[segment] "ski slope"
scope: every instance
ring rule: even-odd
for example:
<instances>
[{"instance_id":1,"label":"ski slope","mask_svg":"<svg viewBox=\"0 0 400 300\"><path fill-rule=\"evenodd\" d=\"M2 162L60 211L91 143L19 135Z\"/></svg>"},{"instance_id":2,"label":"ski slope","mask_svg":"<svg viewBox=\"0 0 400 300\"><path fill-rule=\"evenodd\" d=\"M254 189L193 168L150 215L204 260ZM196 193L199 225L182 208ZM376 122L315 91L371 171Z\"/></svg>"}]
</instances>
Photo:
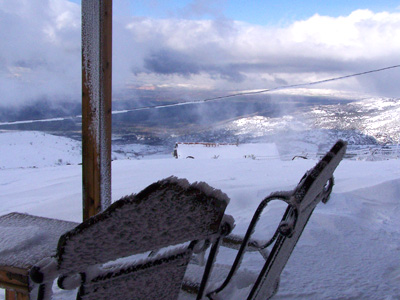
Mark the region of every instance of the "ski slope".
<instances>
[{"instance_id":1,"label":"ski slope","mask_svg":"<svg viewBox=\"0 0 400 300\"><path fill-rule=\"evenodd\" d=\"M343 160L335 173L335 184L330 201L325 205L318 205L282 275L280 289L274 299L377 299L391 300L400 299L400 160L364 161ZM278 159L256 160L239 158L221 159L175 159L171 156L157 157L153 159L137 160L116 160L112 166L112 198L116 200L125 195L138 192L153 182L172 175L193 181L204 181L226 193L231 199L226 212L235 217L236 225L234 233L244 233L255 209L260 201L274 191L293 189L304 173L316 164L317 160L305 160L283 161ZM69 165L45 164L33 168L18 155L7 155L7 168L0 169L0 216L13 211L74 221L81 222L81 166L74 164ZM256 236L265 239L275 229L283 211L283 206L278 202L268 206L256 232ZM242 267L254 274L258 272L262 263L261 256L252 254L245 257ZM221 249L217 262L223 264L232 263L234 250ZM250 277L237 278L238 285L230 287L234 292L234 299L242 299L247 289L236 289ZM57 294L57 299L75 299L71 292ZM69 145L54 156L63 158ZM9 135L7 144L20 137L16 133L15 137ZM0 299L4 299L4 293L0 293Z\"/></svg>"}]
</instances>

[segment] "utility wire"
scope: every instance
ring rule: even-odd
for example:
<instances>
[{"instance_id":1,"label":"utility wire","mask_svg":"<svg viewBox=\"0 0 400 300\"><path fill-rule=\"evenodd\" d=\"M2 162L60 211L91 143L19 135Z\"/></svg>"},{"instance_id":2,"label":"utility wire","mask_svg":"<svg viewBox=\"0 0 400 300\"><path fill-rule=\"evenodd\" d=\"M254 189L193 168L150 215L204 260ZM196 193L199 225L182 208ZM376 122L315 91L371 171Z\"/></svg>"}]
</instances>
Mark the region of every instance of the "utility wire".
<instances>
[{"instance_id":1,"label":"utility wire","mask_svg":"<svg viewBox=\"0 0 400 300\"><path fill-rule=\"evenodd\" d=\"M176 106L205 103L208 102L221 100L234 97L261 94L274 91L317 85L318 84L336 81L368 74L380 72L392 69L399 68L400 65L392 65L392 66L351 74L322 80L299 84L285 85L273 88L254 91L243 92L209 98L198 100L194 100L183 102L177 102L166 104L155 105L139 107L125 110L113 111L112 110L112 114L119 114L137 111L155 109L167 108ZM78 118L82 118L82 116L78 116L66 117L37 120L27 120L11 122L6 122L0 123L0 126L6 125L23 124L39 122L46 122L68 120Z\"/></svg>"},{"instance_id":2,"label":"utility wire","mask_svg":"<svg viewBox=\"0 0 400 300\"><path fill-rule=\"evenodd\" d=\"M192 104L202 103L240 96L252 95L265 93L273 91L282 90L293 88L316 85L318 84L330 82L359 76L383 71L400 67L400 65L395 65L393 66L387 67L358 73L332 78L311 82L299 84L287 85L277 87L268 89L253 91L236 93L228 95L221 96L199 100L195 100L184 102L177 102L163 105L159 105L147 106L126 110L120 112L129 112L141 110L170 107L174 106ZM114 113L118 113L117 111Z\"/></svg>"}]
</instances>

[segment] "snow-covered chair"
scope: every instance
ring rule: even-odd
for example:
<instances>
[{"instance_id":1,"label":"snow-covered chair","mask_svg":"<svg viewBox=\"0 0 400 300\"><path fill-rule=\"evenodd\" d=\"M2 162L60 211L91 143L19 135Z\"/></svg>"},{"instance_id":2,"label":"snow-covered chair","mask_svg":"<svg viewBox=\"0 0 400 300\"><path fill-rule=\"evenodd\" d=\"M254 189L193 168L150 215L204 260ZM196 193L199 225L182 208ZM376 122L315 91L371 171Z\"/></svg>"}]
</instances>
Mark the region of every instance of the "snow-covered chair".
<instances>
[{"instance_id":1,"label":"snow-covered chair","mask_svg":"<svg viewBox=\"0 0 400 300\"><path fill-rule=\"evenodd\" d=\"M77 299L177 299L188 263L193 253L204 251L207 244L218 244L223 236L229 233L234 221L231 217L223 215L229 200L226 195L204 183L189 184L186 180L171 177L152 184L138 194L125 197L115 202L103 212L94 216L80 224L69 223L60 231L64 232L58 240L55 255L43 258L30 269L31 290L30 299L52 299L52 284L57 277L59 287L63 289L73 289L78 288ZM205 270L201 291L206 286L208 275L212 269ZM207 257L210 261L207 265L212 266L216 252ZM29 216L31 227L37 217ZM47 227L40 228L46 233Z\"/></svg>"},{"instance_id":2,"label":"snow-covered chair","mask_svg":"<svg viewBox=\"0 0 400 300\"><path fill-rule=\"evenodd\" d=\"M248 289L247 300L262 300L269 299L275 295L279 286L280 276L316 205L320 202L327 203L333 186L333 173L345 154L346 148L346 143L342 141L338 141L326 155L318 162L316 166L307 172L305 174L294 190L285 192L276 192L265 198L259 205L244 236L229 235L223 239L222 245L234 249L238 250L235 260L223 283L217 288L212 291L207 293L208 299L234 299L235 297L229 294L229 290L235 290L235 288L227 288L233 280L232 279L238 272L244 253L250 251L258 251L265 260L263 268L254 283ZM287 208L280 223L273 236L269 241L261 241L252 238L253 233L264 209L271 200L281 200L287 203ZM271 251L267 248L273 244ZM245 296L240 298L245 300Z\"/></svg>"}]
</instances>

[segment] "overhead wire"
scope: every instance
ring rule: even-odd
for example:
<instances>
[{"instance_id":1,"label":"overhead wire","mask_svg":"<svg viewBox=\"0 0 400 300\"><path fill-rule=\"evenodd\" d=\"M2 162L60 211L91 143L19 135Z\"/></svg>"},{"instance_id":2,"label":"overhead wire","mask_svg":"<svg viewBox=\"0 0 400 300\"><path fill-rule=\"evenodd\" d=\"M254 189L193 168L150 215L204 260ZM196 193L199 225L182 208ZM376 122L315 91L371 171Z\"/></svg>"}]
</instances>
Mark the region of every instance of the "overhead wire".
<instances>
[{"instance_id":1,"label":"overhead wire","mask_svg":"<svg viewBox=\"0 0 400 300\"><path fill-rule=\"evenodd\" d=\"M217 101L225 99L230 98L241 96L246 96L266 93L275 91L311 86L319 84L331 82L345 79L384 71L392 69L399 68L400 64L377 69L370 70L362 72L336 77L321 80L298 84L284 85L272 88L266 89L243 92L234 93L232 94L214 97L197 100L192 100L188 101L154 105L133 108L129 109L112 111L112 114L119 114L137 111L145 110L166 108L185 105L207 103L205 102ZM39 122L47 122L68 120L78 118L83 118L79 115L77 116L61 117L57 118L34 120L24 120L12 122L0 122L0 126L8 125L23 124Z\"/></svg>"},{"instance_id":2,"label":"overhead wire","mask_svg":"<svg viewBox=\"0 0 400 300\"><path fill-rule=\"evenodd\" d=\"M124 112L128 112L148 109L163 108L174 106L192 104L202 103L230 98L240 96L245 96L265 93L273 91L309 86L350 78L373 73L379 72L400 67L400 65L394 65L388 67L366 71L358 73L336 77L322 80L299 84L285 85L273 88L253 91L243 92L236 93L227 95L208 98L200 100L194 100L183 102L177 102L173 103L148 106L140 107L122 111Z\"/></svg>"}]
</instances>

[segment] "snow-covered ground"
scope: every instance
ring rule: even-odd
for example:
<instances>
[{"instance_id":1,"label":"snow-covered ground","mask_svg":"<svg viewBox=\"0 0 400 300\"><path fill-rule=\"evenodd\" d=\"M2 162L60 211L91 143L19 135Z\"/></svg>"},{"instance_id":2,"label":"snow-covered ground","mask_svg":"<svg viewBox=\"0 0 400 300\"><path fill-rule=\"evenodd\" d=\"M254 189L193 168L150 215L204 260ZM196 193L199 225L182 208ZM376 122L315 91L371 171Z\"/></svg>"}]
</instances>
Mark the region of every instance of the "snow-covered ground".
<instances>
[{"instance_id":1,"label":"snow-covered ground","mask_svg":"<svg viewBox=\"0 0 400 300\"><path fill-rule=\"evenodd\" d=\"M398 144L400 140L400 99L396 98L379 98L367 96L366 97L354 102L329 105L324 104L320 105L316 105L305 110L300 109L293 113L289 112L287 115L269 116L259 116L259 115L241 118L226 124L226 128L234 132L239 136L249 136L263 138L270 140L272 135L274 141L278 143L285 141L306 141L318 145L324 144L328 141L331 143L336 139L340 138L345 139L352 145L382 144ZM323 91L319 91L323 98ZM312 90L317 93L317 90Z\"/></svg>"},{"instance_id":2,"label":"snow-covered ground","mask_svg":"<svg viewBox=\"0 0 400 300\"><path fill-rule=\"evenodd\" d=\"M0 169L21 168L38 168L57 165L77 164L81 162L81 143L71 139L52 135L41 132L31 131L33 132L0 132Z\"/></svg>"},{"instance_id":3,"label":"snow-covered ground","mask_svg":"<svg viewBox=\"0 0 400 300\"><path fill-rule=\"evenodd\" d=\"M400 299L400 159L379 161L365 161L343 160L334 174L336 181L330 201L325 205L319 204L311 218L282 275L280 289L274 299L378 299L391 300ZM116 160L112 166L112 197L115 201L124 195L138 192L152 182L173 175L193 181L204 181L226 193L232 199L226 211L235 217L236 224L235 233L244 233L255 209L260 201L272 192L292 189L298 182L304 172L316 164L317 160L303 160L285 161L277 159L257 160L239 158L223 159L175 159L169 155L145 160ZM57 159L51 164L40 165L35 161L36 168L31 168L32 163L26 163L35 147L29 144L30 154L1 152L0 162L8 168L0 168L0 215L15 211L79 222L81 218L81 165L57 165L58 157L64 161L70 147L66 145L56 154L44 151ZM278 202L269 206L256 232L256 236L263 238L274 230L283 208ZM258 272L263 259L257 254L245 256L242 267L252 272ZM221 249L217 263L230 264L234 254L233 250ZM7 143L11 146L18 137L7 137ZM238 292L235 299L242 299ZM30 159L36 159L38 155L32 155ZM49 149L52 142L44 146ZM62 300L70 298L60 295ZM0 299L4 299L4 295L0 293Z\"/></svg>"}]
</instances>

